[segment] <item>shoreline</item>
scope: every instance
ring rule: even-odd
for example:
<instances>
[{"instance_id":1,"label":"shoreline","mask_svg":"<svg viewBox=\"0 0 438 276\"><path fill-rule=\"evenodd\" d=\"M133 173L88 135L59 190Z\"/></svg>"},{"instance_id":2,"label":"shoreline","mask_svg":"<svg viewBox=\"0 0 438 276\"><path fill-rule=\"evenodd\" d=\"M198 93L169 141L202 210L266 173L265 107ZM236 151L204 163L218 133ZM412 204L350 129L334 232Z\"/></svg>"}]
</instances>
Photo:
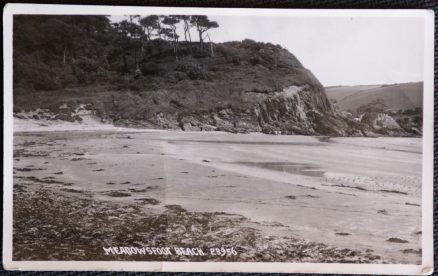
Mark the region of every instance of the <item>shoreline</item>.
<instances>
[{"instance_id":1,"label":"shoreline","mask_svg":"<svg viewBox=\"0 0 438 276\"><path fill-rule=\"evenodd\" d=\"M363 136L340 136L318 135L287 134L270 134L259 132L235 133L221 130L201 131L188 131L176 128L175 129L151 128L141 128L117 126L110 123L103 123L99 122L95 119L91 120L91 124L87 123L60 121L39 120L31 119L21 119L14 117L13 124L13 133L42 132L60 132L71 131L78 132L82 131L86 132L101 131L126 132L172 132L195 133L219 133L240 134L244 135L249 134L253 135L257 134L269 136L290 136L319 137L323 139L344 138L417 138L422 139L422 136L387 136L383 135Z\"/></svg>"}]
</instances>

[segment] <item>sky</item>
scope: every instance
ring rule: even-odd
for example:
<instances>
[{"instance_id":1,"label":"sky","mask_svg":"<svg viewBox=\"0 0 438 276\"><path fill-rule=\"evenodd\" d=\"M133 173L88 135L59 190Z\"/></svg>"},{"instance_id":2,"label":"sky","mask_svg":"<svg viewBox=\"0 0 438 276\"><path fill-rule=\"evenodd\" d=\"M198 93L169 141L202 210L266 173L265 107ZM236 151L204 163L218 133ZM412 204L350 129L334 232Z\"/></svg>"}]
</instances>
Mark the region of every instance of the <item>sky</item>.
<instances>
[{"instance_id":1,"label":"sky","mask_svg":"<svg viewBox=\"0 0 438 276\"><path fill-rule=\"evenodd\" d=\"M238 41L248 38L257 41L278 44L287 49L296 56L305 67L312 71L324 86L375 84L386 84L421 81L423 80L424 23L423 18L413 17L340 17L278 16L260 16L256 15L246 16L216 16L210 15L209 19L217 21L220 27L209 31L210 39L215 42ZM128 18L121 16L112 16L110 20L119 21ZM197 35L193 30L192 35L193 40L197 39ZM181 31L181 39L184 39Z\"/></svg>"}]
</instances>

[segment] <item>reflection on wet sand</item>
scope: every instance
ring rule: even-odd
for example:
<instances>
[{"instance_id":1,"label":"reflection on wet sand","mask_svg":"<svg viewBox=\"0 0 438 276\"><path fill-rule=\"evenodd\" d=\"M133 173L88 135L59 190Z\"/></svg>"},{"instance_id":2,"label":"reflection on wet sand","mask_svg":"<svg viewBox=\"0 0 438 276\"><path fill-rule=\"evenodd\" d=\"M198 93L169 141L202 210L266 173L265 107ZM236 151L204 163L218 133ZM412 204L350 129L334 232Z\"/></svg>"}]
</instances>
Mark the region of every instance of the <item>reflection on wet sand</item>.
<instances>
[{"instance_id":1,"label":"reflection on wet sand","mask_svg":"<svg viewBox=\"0 0 438 276\"><path fill-rule=\"evenodd\" d=\"M322 168L317 166L306 163L302 163L280 162L237 162L235 163L249 166L253 166L261 168L266 169L287 173L303 175L317 177L321 177L324 175L324 171L320 170Z\"/></svg>"}]
</instances>

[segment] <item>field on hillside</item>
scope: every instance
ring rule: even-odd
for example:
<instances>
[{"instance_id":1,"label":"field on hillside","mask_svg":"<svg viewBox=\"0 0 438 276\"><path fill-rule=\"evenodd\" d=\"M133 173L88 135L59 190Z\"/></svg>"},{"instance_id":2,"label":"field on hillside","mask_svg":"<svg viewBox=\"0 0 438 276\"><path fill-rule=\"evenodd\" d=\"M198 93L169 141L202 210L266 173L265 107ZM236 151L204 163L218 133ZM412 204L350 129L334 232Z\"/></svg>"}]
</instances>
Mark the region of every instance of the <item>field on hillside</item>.
<instances>
[{"instance_id":1,"label":"field on hillside","mask_svg":"<svg viewBox=\"0 0 438 276\"><path fill-rule=\"evenodd\" d=\"M14 216L13 255L15 260L98 260L249 261L386 263L421 264L421 138L339 138L296 136L275 136L259 134L234 134L218 132L132 131L131 130L79 131L14 132ZM231 256L151 256L105 255L102 248L112 246L143 246L198 247L207 252L212 248L233 248L238 254Z\"/></svg>"},{"instance_id":2,"label":"field on hillside","mask_svg":"<svg viewBox=\"0 0 438 276\"><path fill-rule=\"evenodd\" d=\"M348 110L355 111L360 107L380 100L386 106L384 109L393 111L413 109L418 108L422 108L423 102L423 84L421 81L416 83L408 83L388 85L369 85L347 86L339 86L327 87L326 90L327 97L332 100L336 101L337 106L342 110Z\"/></svg>"}]
</instances>

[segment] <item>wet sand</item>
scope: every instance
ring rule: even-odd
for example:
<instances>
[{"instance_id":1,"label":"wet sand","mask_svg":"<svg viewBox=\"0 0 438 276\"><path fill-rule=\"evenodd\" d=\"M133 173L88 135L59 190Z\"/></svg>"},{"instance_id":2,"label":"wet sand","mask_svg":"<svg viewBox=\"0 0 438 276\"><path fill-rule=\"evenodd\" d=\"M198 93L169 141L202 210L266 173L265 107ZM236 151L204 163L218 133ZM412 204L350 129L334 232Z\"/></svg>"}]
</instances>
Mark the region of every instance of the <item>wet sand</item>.
<instances>
[{"instance_id":1,"label":"wet sand","mask_svg":"<svg viewBox=\"0 0 438 276\"><path fill-rule=\"evenodd\" d=\"M322 243L325 247L350 249L363 258L348 259L352 261L395 263L421 263L421 138L334 138L295 136L274 136L259 134L242 134L157 131L134 132L126 131L15 132L14 137L14 184L18 189L20 202L25 202L42 191L49 197L58 195L66 200L89 200L97 205L108 203L139 208L139 214L158 216L169 211L169 206L180 206L184 212L194 217L198 214L226 213L243 218L237 225L250 225L248 233L256 231L261 237L268 236L279 241L289 237L306 243ZM316 254L301 258L295 256L285 261L322 261ZM215 242L227 243L227 237L223 237ZM276 261L275 253L269 258L261 260ZM249 256L246 260L257 260L256 256ZM326 257L328 261L340 261Z\"/></svg>"}]
</instances>

